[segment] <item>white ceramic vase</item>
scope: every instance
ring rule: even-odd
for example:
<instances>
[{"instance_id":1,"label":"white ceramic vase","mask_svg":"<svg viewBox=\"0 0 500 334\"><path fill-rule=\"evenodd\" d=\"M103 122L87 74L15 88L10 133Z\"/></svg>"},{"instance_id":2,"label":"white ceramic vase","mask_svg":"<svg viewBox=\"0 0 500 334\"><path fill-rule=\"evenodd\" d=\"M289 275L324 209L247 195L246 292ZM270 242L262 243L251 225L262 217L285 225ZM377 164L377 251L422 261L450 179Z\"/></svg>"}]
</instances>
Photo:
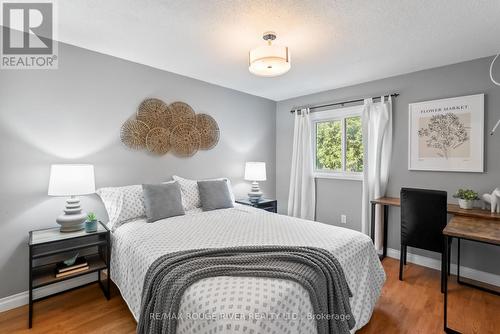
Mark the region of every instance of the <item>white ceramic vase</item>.
<instances>
[{"instance_id":1,"label":"white ceramic vase","mask_svg":"<svg viewBox=\"0 0 500 334\"><path fill-rule=\"evenodd\" d=\"M463 209L471 209L473 208L474 200L470 200L460 199L458 200L459 204L459 207Z\"/></svg>"}]
</instances>

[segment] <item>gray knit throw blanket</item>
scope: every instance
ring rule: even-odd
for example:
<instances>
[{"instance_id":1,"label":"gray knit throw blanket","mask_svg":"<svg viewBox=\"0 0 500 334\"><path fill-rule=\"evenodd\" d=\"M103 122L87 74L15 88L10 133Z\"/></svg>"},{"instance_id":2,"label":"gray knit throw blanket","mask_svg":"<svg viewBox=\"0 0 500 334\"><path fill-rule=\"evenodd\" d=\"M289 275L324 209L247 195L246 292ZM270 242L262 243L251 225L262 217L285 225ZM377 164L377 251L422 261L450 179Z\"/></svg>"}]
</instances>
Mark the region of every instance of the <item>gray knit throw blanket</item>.
<instances>
[{"instance_id":1,"label":"gray knit throw blanket","mask_svg":"<svg viewBox=\"0 0 500 334\"><path fill-rule=\"evenodd\" d=\"M160 334L175 334L180 303L183 293L191 284L202 279L217 276L244 276L286 279L299 283L308 291L317 323L318 334L344 334L354 327L355 320L350 307L349 299L352 295L340 264L336 258L329 252L320 248L287 246L245 246L237 247L181 251L165 255L157 259L148 269L145 279L141 304L141 311L136 333ZM158 318L153 315L163 315Z\"/></svg>"}]
</instances>

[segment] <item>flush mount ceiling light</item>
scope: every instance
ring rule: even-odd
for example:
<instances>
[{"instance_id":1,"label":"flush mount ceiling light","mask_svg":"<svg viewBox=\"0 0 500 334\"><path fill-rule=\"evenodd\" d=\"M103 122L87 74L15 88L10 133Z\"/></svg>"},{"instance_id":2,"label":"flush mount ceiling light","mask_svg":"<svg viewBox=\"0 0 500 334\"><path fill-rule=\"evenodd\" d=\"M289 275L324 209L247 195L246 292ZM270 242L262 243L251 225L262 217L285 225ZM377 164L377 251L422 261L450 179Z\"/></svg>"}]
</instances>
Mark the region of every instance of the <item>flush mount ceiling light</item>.
<instances>
[{"instance_id":1,"label":"flush mount ceiling light","mask_svg":"<svg viewBox=\"0 0 500 334\"><path fill-rule=\"evenodd\" d=\"M257 76L272 77L281 75L287 72L291 67L289 47L274 45L271 44L276 38L276 33L272 32L264 32L263 38L267 43L267 45L262 46L252 49L249 54L249 71Z\"/></svg>"}]
</instances>

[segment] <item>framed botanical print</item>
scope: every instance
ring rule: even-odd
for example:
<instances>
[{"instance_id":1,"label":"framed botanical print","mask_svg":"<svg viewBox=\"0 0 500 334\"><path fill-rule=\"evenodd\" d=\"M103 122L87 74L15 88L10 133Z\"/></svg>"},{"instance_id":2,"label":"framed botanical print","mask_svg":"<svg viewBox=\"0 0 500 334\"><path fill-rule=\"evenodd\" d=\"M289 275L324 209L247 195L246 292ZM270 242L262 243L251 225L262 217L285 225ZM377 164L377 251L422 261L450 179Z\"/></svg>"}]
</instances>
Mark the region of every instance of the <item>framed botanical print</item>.
<instances>
[{"instance_id":1,"label":"framed botanical print","mask_svg":"<svg viewBox=\"0 0 500 334\"><path fill-rule=\"evenodd\" d=\"M484 172L484 94L473 95L415 103L409 104L409 170L447 171L462 172Z\"/></svg>"}]
</instances>

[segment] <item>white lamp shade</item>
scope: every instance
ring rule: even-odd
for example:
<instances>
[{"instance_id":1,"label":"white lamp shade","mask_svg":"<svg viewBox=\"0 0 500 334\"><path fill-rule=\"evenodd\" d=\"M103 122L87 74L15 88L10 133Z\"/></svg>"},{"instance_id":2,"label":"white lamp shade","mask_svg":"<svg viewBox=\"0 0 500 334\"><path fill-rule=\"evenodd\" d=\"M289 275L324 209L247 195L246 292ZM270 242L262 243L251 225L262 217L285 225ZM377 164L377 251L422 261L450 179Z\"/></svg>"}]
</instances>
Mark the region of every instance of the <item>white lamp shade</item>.
<instances>
[{"instance_id":1,"label":"white lamp shade","mask_svg":"<svg viewBox=\"0 0 500 334\"><path fill-rule=\"evenodd\" d=\"M246 162L245 169L245 177L244 175L245 180L252 181L265 181L266 179L266 167L265 162Z\"/></svg>"},{"instance_id":2,"label":"white lamp shade","mask_svg":"<svg viewBox=\"0 0 500 334\"><path fill-rule=\"evenodd\" d=\"M51 167L48 191L48 195L53 196L67 196L91 194L95 192L95 186L94 169L93 165L75 164L65 164L63 165L52 165Z\"/></svg>"},{"instance_id":3,"label":"white lamp shade","mask_svg":"<svg viewBox=\"0 0 500 334\"><path fill-rule=\"evenodd\" d=\"M249 71L254 74L259 76L270 77L277 76L286 73L291 68L290 53L287 47L276 45L265 45L251 50L249 56Z\"/></svg>"}]
</instances>

